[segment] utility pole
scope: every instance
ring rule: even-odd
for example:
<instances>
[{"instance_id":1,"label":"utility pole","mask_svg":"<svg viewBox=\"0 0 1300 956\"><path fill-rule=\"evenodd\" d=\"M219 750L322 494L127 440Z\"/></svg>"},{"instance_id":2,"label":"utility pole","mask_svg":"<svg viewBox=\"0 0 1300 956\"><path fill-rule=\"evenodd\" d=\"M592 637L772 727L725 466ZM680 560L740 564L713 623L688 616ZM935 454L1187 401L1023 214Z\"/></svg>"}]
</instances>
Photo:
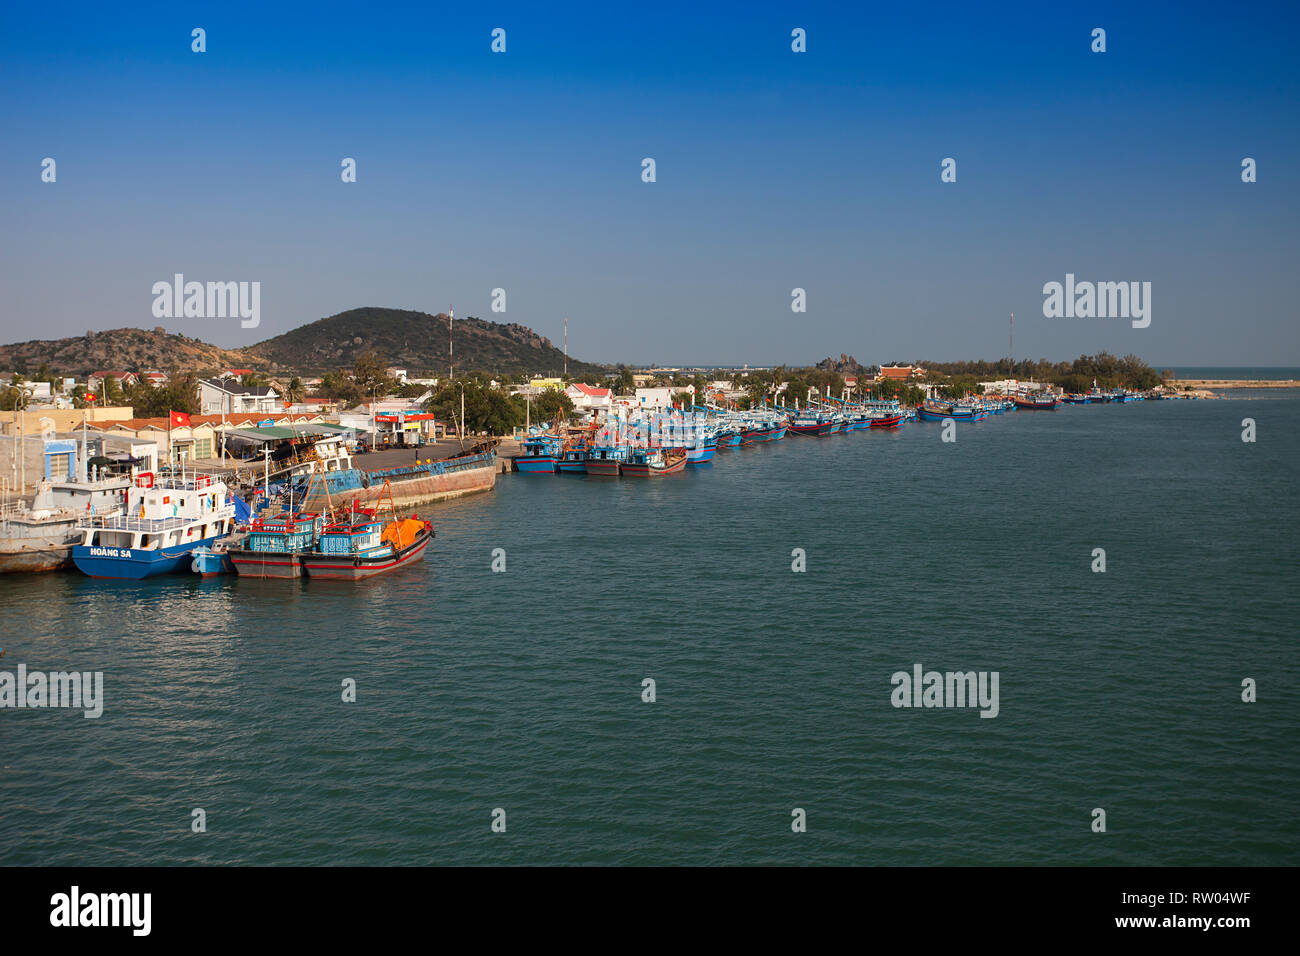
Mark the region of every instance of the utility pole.
<instances>
[{"instance_id":1,"label":"utility pole","mask_svg":"<svg viewBox=\"0 0 1300 956\"><path fill-rule=\"evenodd\" d=\"M454 380L454 343L453 336L454 306L449 306L449 381Z\"/></svg>"},{"instance_id":2,"label":"utility pole","mask_svg":"<svg viewBox=\"0 0 1300 956\"><path fill-rule=\"evenodd\" d=\"M567 379L567 317L564 317L564 324L563 341L564 345L563 350L564 354L563 377Z\"/></svg>"},{"instance_id":3,"label":"utility pole","mask_svg":"<svg viewBox=\"0 0 1300 956\"><path fill-rule=\"evenodd\" d=\"M1013 357L1014 353L1014 311L1010 315L1009 350L1009 364L1008 379L1014 377L1014 361Z\"/></svg>"}]
</instances>

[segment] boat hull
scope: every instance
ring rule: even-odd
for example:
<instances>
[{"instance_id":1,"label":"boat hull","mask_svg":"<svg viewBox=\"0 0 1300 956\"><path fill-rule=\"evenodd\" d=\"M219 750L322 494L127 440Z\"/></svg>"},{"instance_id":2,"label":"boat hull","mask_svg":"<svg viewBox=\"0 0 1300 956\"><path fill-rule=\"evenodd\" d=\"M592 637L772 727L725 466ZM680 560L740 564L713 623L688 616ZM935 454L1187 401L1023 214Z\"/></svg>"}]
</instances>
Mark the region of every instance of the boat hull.
<instances>
[{"instance_id":1,"label":"boat hull","mask_svg":"<svg viewBox=\"0 0 1300 956\"><path fill-rule=\"evenodd\" d=\"M686 460L682 458L671 464L657 468L646 464L624 463L622 467L622 473L624 477L655 478L684 471Z\"/></svg>"},{"instance_id":2,"label":"boat hull","mask_svg":"<svg viewBox=\"0 0 1300 956\"><path fill-rule=\"evenodd\" d=\"M209 547L219 539L217 535L176 547L157 551L138 549L77 545L72 548L72 560L78 569L90 577L112 579L140 579L191 570L192 552L196 547Z\"/></svg>"},{"instance_id":3,"label":"boat hull","mask_svg":"<svg viewBox=\"0 0 1300 956\"><path fill-rule=\"evenodd\" d=\"M557 469L557 460L551 456L529 456L527 457L516 457L515 462L515 468L521 473L533 475L548 474L554 474Z\"/></svg>"},{"instance_id":4,"label":"boat hull","mask_svg":"<svg viewBox=\"0 0 1300 956\"><path fill-rule=\"evenodd\" d=\"M959 418L948 411L943 411L922 406L917 409L918 419L926 421L942 421L948 418Z\"/></svg>"},{"instance_id":5,"label":"boat hull","mask_svg":"<svg viewBox=\"0 0 1300 956\"><path fill-rule=\"evenodd\" d=\"M899 414L885 417L872 419L869 425L870 428L879 428L884 429L901 427L903 416L900 412Z\"/></svg>"},{"instance_id":6,"label":"boat hull","mask_svg":"<svg viewBox=\"0 0 1300 956\"><path fill-rule=\"evenodd\" d=\"M790 424L789 428L789 433L808 436L822 437L832 433L833 423L827 422L811 425Z\"/></svg>"},{"instance_id":7,"label":"boat hull","mask_svg":"<svg viewBox=\"0 0 1300 956\"><path fill-rule=\"evenodd\" d=\"M244 550L233 550L228 553L235 572L241 577L257 579L288 579L301 578L303 574L300 553L290 552L260 552Z\"/></svg>"},{"instance_id":8,"label":"boat hull","mask_svg":"<svg viewBox=\"0 0 1300 956\"><path fill-rule=\"evenodd\" d=\"M206 578L233 572L234 566L227 552L210 549L195 549L192 555L191 570L202 577Z\"/></svg>"},{"instance_id":9,"label":"boat hull","mask_svg":"<svg viewBox=\"0 0 1300 956\"><path fill-rule=\"evenodd\" d=\"M65 535L54 535L47 538L37 537L17 539L0 544L0 573L31 573L57 570L71 566L71 551L76 539Z\"/></svg>"},{"instance_id":10,"label":"boat hull","mask_svg":"<svg viewBox=\"0 0 1300 956\"><path fill-rule=\"evenodd\" d=\"M712 460L716 451L716 445L711 443L703 447L690 450L687 456L687 464L694 465L706 463Z\"/></svg>"}]
</instances>

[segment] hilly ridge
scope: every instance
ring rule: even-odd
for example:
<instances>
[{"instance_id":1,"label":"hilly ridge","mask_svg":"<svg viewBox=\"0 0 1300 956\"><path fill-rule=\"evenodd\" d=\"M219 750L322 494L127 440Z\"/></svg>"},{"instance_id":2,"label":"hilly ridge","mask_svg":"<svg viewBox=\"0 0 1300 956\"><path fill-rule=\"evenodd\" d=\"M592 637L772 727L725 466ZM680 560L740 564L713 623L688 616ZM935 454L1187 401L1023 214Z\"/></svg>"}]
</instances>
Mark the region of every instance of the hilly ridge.
<instances>
[{"instance_id":1,"label":"hilly ridge","mask_svg":"<svg viewBox=\"0 0 1300 956\"><path fill-rule=\"evenodd\" d=\"M242 349L226 349L158 328L148 330L129 327L54 340L34 340L0 346L0 370L23 368L33 372L44 364L57 374L82 376L98 370L183 369L210 371L243 366L261 371L313 374L351 368L361 354L374 349L386 364L405 368L413 378L445 374L449 358L447 315L366 306L326 317ZM559 375L564 367L564 355L549 339L518 323L500 323L469 317L454 320L456 370L506 374ZM605 367L568 358L569 374L581 376L602 374Z\"/></svg>"}]
</instances>

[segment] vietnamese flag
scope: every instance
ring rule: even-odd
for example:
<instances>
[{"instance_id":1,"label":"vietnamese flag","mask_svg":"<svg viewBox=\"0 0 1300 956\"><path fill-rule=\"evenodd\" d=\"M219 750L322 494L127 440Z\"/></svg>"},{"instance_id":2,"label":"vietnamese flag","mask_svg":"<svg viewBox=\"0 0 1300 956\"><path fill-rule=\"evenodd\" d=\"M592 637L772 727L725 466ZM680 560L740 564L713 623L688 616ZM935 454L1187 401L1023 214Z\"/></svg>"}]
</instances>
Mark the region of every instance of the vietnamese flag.
<instances>
[{"instance_id":1,"label":"vietnamese flag","mask_svg":"<svg viewBox=\"0 0 1300 956\"><path fill-rule=\"evenodd\" d=\"M173 427L187 426L191 425L190 416L186 413L171 411L169 425Z\"/></svg>"}]
</instances>

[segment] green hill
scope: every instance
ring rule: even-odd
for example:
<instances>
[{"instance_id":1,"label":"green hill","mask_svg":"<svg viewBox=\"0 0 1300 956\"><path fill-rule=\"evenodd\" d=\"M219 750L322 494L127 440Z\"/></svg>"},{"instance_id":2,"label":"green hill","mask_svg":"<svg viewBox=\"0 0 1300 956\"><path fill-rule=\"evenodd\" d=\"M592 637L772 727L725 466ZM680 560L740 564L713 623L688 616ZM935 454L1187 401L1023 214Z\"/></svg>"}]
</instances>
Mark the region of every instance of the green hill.
<instances>
[{"instance_id":1,"label":"green hill","mask_svg":"<svg viewBox=\"0 0 1300 956\"><path fill-rule=\"evenodd\" d=\"M447 315L366 306L330 316L249 347L245 352L272 364L305 372L322 372L352 367L358 356L373 348L387 364L405 368L412 377L428 377L447 373L449 352ZM456 371L480 371L496 374L518 374L559 375L564 367L563 353L549 340L523 325L493 322L471 317L454 320ZM596 375L607 370L602 367L568 358L569 375Z\"/></svg>"}]
</instances>

